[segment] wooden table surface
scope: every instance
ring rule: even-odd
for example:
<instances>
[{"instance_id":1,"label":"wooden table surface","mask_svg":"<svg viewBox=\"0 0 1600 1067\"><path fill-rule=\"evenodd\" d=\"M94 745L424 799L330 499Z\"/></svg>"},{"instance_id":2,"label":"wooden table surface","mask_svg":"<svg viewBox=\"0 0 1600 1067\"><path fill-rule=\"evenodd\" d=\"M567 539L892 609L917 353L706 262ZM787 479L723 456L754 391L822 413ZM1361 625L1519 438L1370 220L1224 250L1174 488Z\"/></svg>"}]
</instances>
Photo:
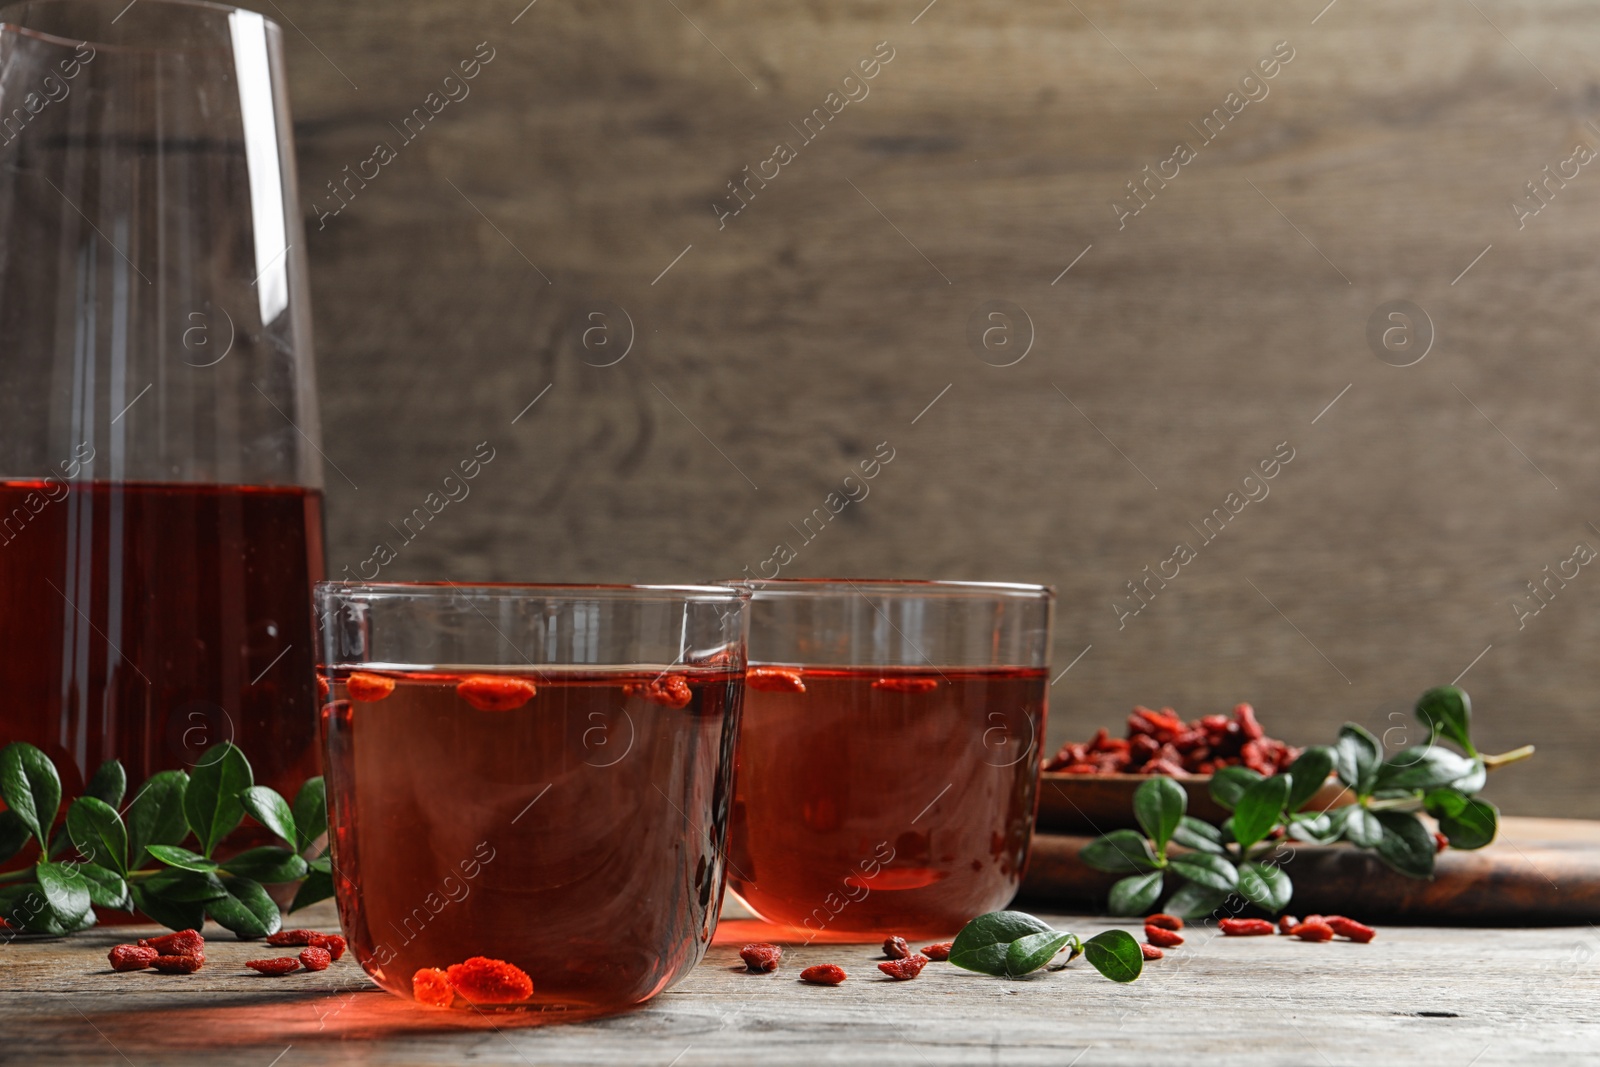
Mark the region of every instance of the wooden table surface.
<instances>
[{"instance_id":1,"label":"wooden table surface","mask_svg":"<svg viewBox=\"0 0 1600 1067\"><path fill-rule=\"evenodd\" d=\"M1427 1063L1453 1066L1600 1061L1600 933L1591 927L1526 929L1383 928L1374 944L1312 944L1284 938L1226 939L1198 930L1130 987L1107 982L1082 963L1029 980L1000 980L932 963L914 983L881 980L874 946L822 945L790 948L780 971L770 977L741 973L736 951L755 923L725 920L717 942L697 970L646 1008L598 1021L539 1026L518 1017L485 1018L422 1010L376 989L348 956L326 972L276 979L254 976L239 965L262 951L219 932L198 975L111 974L105 963L106 947L129 938L133 929L94 929L69 940L14 942L0 949L0 1064L152 1064L203 1062L285 1067L334 1063L636 1064L675 1065L776 1063L921 1064L1323 1064ZM840 962L853 977L837 989L797 983L800 968L817 962ZM1087 936L1111 925L1100 918L1050 917L1059 926ZM307 912L308 925L333 926L331 906Z\"/></svg>"}]
</instances>

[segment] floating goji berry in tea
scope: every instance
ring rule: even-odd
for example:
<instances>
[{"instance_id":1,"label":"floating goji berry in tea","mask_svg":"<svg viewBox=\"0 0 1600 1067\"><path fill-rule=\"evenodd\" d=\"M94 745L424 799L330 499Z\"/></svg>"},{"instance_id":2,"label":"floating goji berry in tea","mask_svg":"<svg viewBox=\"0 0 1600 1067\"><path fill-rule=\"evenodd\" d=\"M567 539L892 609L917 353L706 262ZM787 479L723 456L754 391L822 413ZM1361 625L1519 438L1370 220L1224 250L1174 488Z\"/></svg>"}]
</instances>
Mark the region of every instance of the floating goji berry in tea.
<instances>
[{"instance_id":1,"label":"floating goji berry in tea","mask_svg":"<svg viewBox=\"0 0 1600 1067\"><path fill-rule=\"evenodd\" d=\"M1158 913L1146 917L1143 922L1147 926L1154 926L1167 930L1176 931L1184 928L1184 922L1182 918L1164 913Z\"/></svg>"},{"instance_id":2,"label":"floating goji berry in tea","mask_svg":"<svg viewBox=\"0 0 1600 1067\"><path fill-rule=\"evenodd\" d=\"M108 954L110 965L114 971L123 972L146 969L161 953L156 949L132 944L121 944L112 948Z\"/></svg>"},{"instance_id":3,"label":"floating goji berry in tea","mask_svg":"<svg viewBox=\"0 0 1600 1067\"><path fill-rule=\"evenodd\" d=\"M1219 921L1219 928L1224 935L1231 936L1249 936L1272 935L1275 931L1274 924L1266 920L1249 918L1244 919L1236 918L1224 918Z\"/></svg>"},{"instance_id":4,"label":"floating goji berry in tea","mask_svg":"<svg viewBox=\"0 0 1600 1067\"><path fill-rule=\"evenodd\" d=\"M939 683L938 679L923 677L888 677L875 680L871 686L875 689L908 693L923 693L930 692L937 688Z\"/></svg>"},{"instance_id":5,"label":"floating goji berry in tea","mask_svg":"<svg viewBox=\"0 0 1600 1067\"><path fill-rule=\"evenodd\" d=\"M165 973L176 973L189 974L198 971L203 965L203 958L195 955L160 955L151 960L151 965L155 970Z\"/></svg>"},{"instance_id":6,"label":"floating goji berry in tea","mask_svg":"<svg viewBox=\"0 0 1600 1067\"><path fill-rule=\"evenodd\" d=\"M800 975L801 980L809 983L836 986L847 979L847 974L840 966L832 964L813 965L803 970Z\"/></svg>"},{"instance_id":7,"label":"floating goji berry in tea","mask_svg":"<svg viewBox=\"0 0 1600 1067\"><path fill-rule=\"evenodd\" d=\"M150 939L139 939L138 947L157 949L159 955L188 956L204 959L204 938L195 930L189 929Z\"/></svg>"},{"instance_id":8,"label":"floating goji berry in tea","mask_svg":"<svg viewBox=\"0 0 1600 1067\"><path fill-rule=\"evenodd\" d=\"M1277 921L1278 930L1281 935L1290 935L1294 927L1300 924L1300 920L1289 914L1283 914Z\"/></svg>"},{"instance_id":9,"label":"floating goji berry in tea","mask_svg":"<svg viewBox=\"0 0 1600 1067\"><path fill-rule=\"evenodd\" d=\"M1144 931L1148 942L1153 945L1164 948L1175 947L1184 944L1184 938L1178 932L1164 928L1146 924Z\"/></svg>"},{"instance_id":10,"label":"floating goji berry in tea","mask_svg":"<svg viewBox=\"0 0 1600 1067\"><path fill-rule=\"evenodd\" d=\"M521 678L487 675L473 675L463 679L456 686L457 695L475 708L486 711L509 711L522 707L536 695L537 689L533 683Z\"/></svg>"},{"instance_id":11,"label":"floating goji berry in tea","mask_svg":"<svg viewBox=\"0 0 1600 1067\"><path fill-rule=\"evenodd\" d=\"M307 946L299 955L299 962L309 971L321 971L327 969L331 961L331 956L327 949L316 946Z\"/></svg>"},{"instance_id":12,"label":"floating goji berry in tea","mask_svg":"<svg viewBox=\"0 0 1600 1067\"><path fill-rule=\"evenodd\" d=\"M890 978L897 981L904 981L916 978L929 961L927 957L918 954L902 958L893 959L878 964L879 970Z\"/></svg>"},{"instance_id":13,"label":"floating goji berry in tea","mask_svg":"<svg viewBox=\"0 0 1600 1067\"><path fill-rule=\"evenodd\" d=\"M246 961L245 966L264 975L275 976L284 975L299 969L301 963L292 957L278 957Z\"/></svg>"},{"instance_id":14,"label":"floating goji berry in tea","mask_svg":"<svg viewBox=\"0 0 1600 1067\"><path fill-rule=\"evenodd\" d=\"M1376 930L1372 927L1355 920L1340 916L1330 916L1325 919L1326 924L1332 929L1334 933L1356 942L1365 943L1372 941L1376 935Z\"/></svg>"},{"instance_id":15,"label":"floating goji berry in tea","mask_svg":"<svg viewBox=\"0 0 1600 1067\"><path fill-rule=\"evenodd\" d=\"M320 698L325 698L329 696L330 692L330 686L328 680L324 677L318 674L317 679L318 690Z\"/></svg>"},{"instance_id":16,"label":"floating goji berry in tea","mask_svg":"<svg viewBox=\"0 0 1600 1067\"><path fill-rule=\"evenodd\" d=\"M317 931L308 929L293 929L280 931L267 936L265 940L267 944L277 947L294 946L305 946L318 943L319 939L325 939L329 936Z\"/></svg>"},{"instance_id":17,"label":"floating goji berry in tea","mask_svg":"<svg viewBox=\"0 0 1600 1067\"><path fill-rule=\"evenodd\" d=\"M413 977L413 996L417 1002L431 1007L448 1008L453 1004L454 996L446 971L435 968L426 968L416 971Z\"/></svg>"},{"instance_id":18,"label":"floating goji berry in tea","mask_svg":"<svg viewBox=\"0 0 1600 1067\"><path fill-rule=\"evenodd\" d=\"M506 961L478 956L448 967L446 972L451 986L466 1000L480 1004L512 1003L524 1000L531 996L534 987L531 979L524 970Z\"/></svg>"},{"instance_id":19,"label":"floating goji berry in tea","mask_svg":"<svg viewBox=\"0 0 1600 1067\"><path fill-rule=\"evenodd\" d=\"M308 944L328 950L332 960L336 961L340 959L346 950L347 944L346 939L339 935L317 935Z\"/></svg>"},{"instance_id":20,"label":"floating goji berry in tea","mask_svg":"<svg viewBox=\"0 0 1600 1067\"><path fill-rule=\"evenodd\" d=\"M954 942L943 942L925 946L921 949L921 953L931 961L947 961Z\"/></svg>"},{"instance_id":21,"label":"floating goji berry in tea","mask_svg":"<svg viewBox=\"0 0 1600 1067\"><path fill-rule=\"evenodd\" d=\"M882 947L883 954L890 959L902 959L907 958L912 954L909 945L903 937L891 936L884 940Z\"/></svg>"},{"instance_id":22,"label":"floating goji berry in tea","mask_svg":"<svg viewBox=\"0 0 1600 1067\"><path fill-rule=\"evenodd\" d=\"M1335 934L1333 929L1327 922L1311 922L1307 921L1300 924L1292 929L1291 935L1306 941L1319 942L1331 940Z\"/></svg>"},{"instance_id":23,"label":"floating goji berry in tea","mask_svg":"<svg viewBox=\"0 0 1600 1067\"><path fill-rule=\"evenodd\" d=\"M775 971L782 957L782 947L767 943L751 943L741 948L739 953L751 973L761 973Z\"/></svg>"},{"instance_id":24,"label":"floating goji berry in tea","mask_svg":"<svg viewBox=\"0 0 1600 1067\"><path fill-rule=\"evenodd\" d=\"M384 699L392 693L396 684L393 679L380 675L364 672L354 672L348 676L345 683L347 693L351 700L359 702L373 702Z\"/></svg>"},{"instance_id":25,"label":"floating goji berry in tea","mask_svg":"<svg viewBox=\"0 0 1600 1067\"><path fill-rule=\"evenodd\" d=\"M1164 956L1163 950L1150 944L1144 944L1140 946L1144 960L1151 960L1162 959Z\"/></svg>"},{"instance_id":26,"label":"floating goji berry in tea","mask_svg":"<svg viewBox=\"0 0 1600 1067\"><path fill-rule=\"evenodd\" d=\"M755 690L769 692L802 693L806 691L801 671L797 669L770 667L750 667L746 673L745 680L748 687Z\"/></svg>"}]
</instances>

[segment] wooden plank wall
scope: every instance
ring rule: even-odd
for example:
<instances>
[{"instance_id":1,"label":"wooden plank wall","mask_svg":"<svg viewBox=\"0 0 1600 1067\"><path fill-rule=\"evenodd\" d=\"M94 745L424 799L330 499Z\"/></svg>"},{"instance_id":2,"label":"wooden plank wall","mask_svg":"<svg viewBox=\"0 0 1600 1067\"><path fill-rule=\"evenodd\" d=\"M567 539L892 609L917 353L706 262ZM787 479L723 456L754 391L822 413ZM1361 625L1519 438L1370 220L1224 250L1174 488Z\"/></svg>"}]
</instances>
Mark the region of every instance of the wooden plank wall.
<instances>
[{"instance_id":1,"label":"wooden plank wall","mask_svg":"<svg viewBox=\"0 0 1600 1067\"><path fill-rule=\"evenodd\" d=\"M1390 730L1423 688L1466 674L1487 749L1539 743L1537 763L1503 773L1490 791L1515 813L1600 815L1600 799L1586 789L1600 736L1593 714L1600 572L1580 560L1600 547L1593 317L1600 174L1576 158L1600 145L1600 15L1578 1L1436 0L1398 5L1369 0L1010 0L825 0L779 5L693 0L337 4L267 0L287 30L321 365L333 573L372 573L379 541L399 546L383 577L668 582L757 572L782 542L798 549L784 575L929 576L1049 582L1059 589L1057 671L1093 646L1052 689L1052 742L1118 723L1134 701L1200 714L1252 700L1270 727L1298 744L1326 739L1345 718ZM485 440L494 457L461 499L406 544L391 529ZM883 441L895 458L809 543L794 529ZM1401 299L1426 313L1380 362L1367 329ZM331 192L382 144L394 153L374 179ZM1126 582L1178 570L1135 616ZM1293 456L1270 481L1244 479L1274 453ZM1195 529L1217 508L1230 520L1210 542ZM476 58L471 81L444 81Z\"/></svg>"}]
</instances>

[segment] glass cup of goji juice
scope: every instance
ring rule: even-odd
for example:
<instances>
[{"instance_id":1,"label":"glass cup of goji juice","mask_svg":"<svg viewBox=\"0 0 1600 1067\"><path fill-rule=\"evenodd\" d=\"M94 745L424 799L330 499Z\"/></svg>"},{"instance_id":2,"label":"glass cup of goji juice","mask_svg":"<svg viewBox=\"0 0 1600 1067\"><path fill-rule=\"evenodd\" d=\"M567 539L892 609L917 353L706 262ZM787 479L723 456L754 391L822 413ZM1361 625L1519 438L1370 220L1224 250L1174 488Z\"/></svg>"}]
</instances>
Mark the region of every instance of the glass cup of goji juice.
<instances>
[{"instance_id":1,"label":"glass cup of goji juice","mask_svg":"<svg viewBox=\"0 0 1600 1067\"><path fill-rule=\"evenodd\" d=\"M968 920L1007 904L1022 878L1036 809L1039 755L1044 737L1053 591L1044 586L966 582L779 580L731 584L751 590L750 660L729 857L730 888L760 917L806 938L954 933Z\"/></svg>"},{"instance_id":2,"label":"glass cup of goji juice","mask_svg":"<svg viewBox=\"0 0 1600 1067\"><path fill-rule=\"evenodd\" d=\"M735 746L740 722L748 599L745 591L717 586L570 586L322 583L317 586L326 699L322 710L335 888L342 926L361 965L384 989L432 1007L557 1011L574 1018L623 1008L650 999L691 970L711 940L721 904Z\"/></svg>"}]
</instances>

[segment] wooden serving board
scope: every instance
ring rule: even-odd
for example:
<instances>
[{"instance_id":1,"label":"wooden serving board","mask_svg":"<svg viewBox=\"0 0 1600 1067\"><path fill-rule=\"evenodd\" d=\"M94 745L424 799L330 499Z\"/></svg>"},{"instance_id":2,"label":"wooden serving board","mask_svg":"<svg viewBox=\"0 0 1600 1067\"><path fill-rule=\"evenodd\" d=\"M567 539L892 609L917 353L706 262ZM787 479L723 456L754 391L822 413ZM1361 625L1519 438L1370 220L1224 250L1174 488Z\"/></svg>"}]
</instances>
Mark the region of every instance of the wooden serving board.
<instances>
[{"instance_id":1,"label":"wooden serving board","mask_svg":"<svg viewBox=\"0 0 1600 1067\"><path fill-rule=\"evenodd\" d=\"M1555 924L1600 922L1600 821L1504 817L1497 840L1478 852L1448 850L1437 857L1435 877L1430 881L1409 879L1390 870L1369 853L1346 846L1294 845L1295 853L1283 866L1296 885L1291 909L1295 914L1342 913L1370 921L1445 922L1459 924ZM1039 832L1034 838L1029 868L1022 887L1021 899L1040 902L1056 909L1103 912L1109 888L1118 877L1089 868L1077 856L1092 837Z\"/></svg>"}]
</instances>

